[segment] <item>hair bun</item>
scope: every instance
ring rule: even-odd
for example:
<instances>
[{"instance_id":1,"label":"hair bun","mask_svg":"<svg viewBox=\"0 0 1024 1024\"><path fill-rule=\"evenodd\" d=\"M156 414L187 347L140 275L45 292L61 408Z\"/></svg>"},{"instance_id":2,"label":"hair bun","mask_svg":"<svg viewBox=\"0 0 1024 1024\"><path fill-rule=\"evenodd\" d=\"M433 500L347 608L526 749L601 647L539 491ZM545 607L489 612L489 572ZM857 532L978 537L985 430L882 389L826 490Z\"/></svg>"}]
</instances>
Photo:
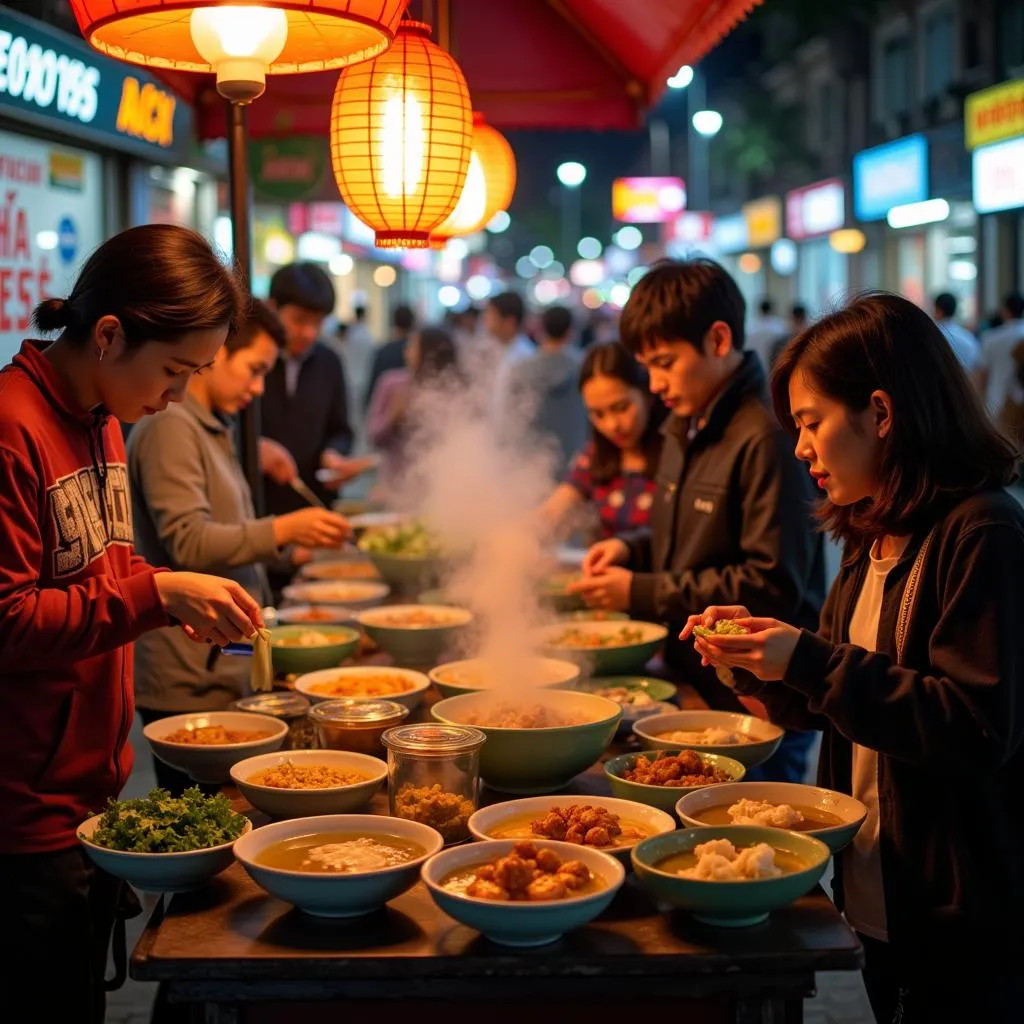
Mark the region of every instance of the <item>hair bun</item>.
<instances>
[{"instance_id":1,"label":"hair bun","mask_svg":"<svg viewBox=\"0 0 1024 1024\"><path fill-rule=\"evenodd\" d=\"M66 328L70 325L71 313L69 302L62 298L49 298L38 304L35 308L32 315L32 321L35 327L42 333L52 333Z\"/></svg>"}]
</instances>

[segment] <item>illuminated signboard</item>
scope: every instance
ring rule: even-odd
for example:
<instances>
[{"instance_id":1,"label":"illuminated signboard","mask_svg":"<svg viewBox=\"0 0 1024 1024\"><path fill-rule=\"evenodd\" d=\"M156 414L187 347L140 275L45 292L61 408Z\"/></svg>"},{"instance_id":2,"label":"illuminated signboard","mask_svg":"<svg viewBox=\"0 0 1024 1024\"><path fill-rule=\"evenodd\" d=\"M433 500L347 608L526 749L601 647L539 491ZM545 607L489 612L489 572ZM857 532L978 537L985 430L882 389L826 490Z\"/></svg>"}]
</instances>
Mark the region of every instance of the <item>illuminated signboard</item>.
<instances>
[{"instance_id":1,"label":"illuminated signboard","mask_svg":"<svg viewBox=\"0 0 1024 1024\"><path fill-rule=\"evenodd\" d=\"M686 191L683 179L674 177L617 178L613 183L612 196L613 217L618 221L629 223L663 223L674 219L686 207Z\"/></svg>"}]
</instances>

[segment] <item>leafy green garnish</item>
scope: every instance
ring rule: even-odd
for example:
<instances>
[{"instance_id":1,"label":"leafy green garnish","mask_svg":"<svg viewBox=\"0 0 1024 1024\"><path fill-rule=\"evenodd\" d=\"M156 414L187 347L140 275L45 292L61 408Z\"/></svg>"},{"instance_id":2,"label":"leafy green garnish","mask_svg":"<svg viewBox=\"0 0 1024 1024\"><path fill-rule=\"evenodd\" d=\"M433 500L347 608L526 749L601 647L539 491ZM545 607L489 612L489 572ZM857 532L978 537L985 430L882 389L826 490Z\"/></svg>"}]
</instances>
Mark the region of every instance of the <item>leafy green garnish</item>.
<instances>
[{"instance_id":1,"label":"leafy green garnish","mask_svg":"<svg viewBox=\"0 0 1024 1024\"><path fill-rule=\"evenodd\" d=\"M422 523L413 523L397 526L376 528L365 532L358 545L361 550L368 553L398 555L423 558L440 556L443 552L442 544Z\"/></svg>"},{"instance_id":2,"label":"leafy green garnish","mask_svg":"<svg viewBox=\"0 0 1024 1024\"><path fill-rule=\"evenodd\" d=\"M91 841L95 844L112 850L141 853L171 853L205 849L233 841L241 835L247 819L232 810L229 800L222 793L212 797L205 796L198 787L191 787L179 798L172 797L167 790L154 789L145 797L118 801L110 800Z\"/></svg>"}]
</instances>

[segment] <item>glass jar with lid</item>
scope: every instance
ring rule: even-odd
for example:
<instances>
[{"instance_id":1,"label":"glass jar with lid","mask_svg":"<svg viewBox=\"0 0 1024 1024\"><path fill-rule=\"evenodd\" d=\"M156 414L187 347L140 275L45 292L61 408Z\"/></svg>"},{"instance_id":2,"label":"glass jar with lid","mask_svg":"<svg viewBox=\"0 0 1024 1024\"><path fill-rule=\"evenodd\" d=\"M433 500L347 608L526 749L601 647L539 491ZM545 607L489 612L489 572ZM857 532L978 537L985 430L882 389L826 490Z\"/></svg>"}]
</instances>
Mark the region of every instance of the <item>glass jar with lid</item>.
<instances>
[{"instance_id":1,"label":"glass jar with lid","mask_svg":"<svg viewBox=\"0 0 1024 1024\"><path fill-rule=\"evenodd\" d=\"M310 709L310 701L300 694L273 692L255 694L235 701L232 706L240 711L262 714L288 722L289 730L282 749L289 750L316 749L318 745L316 731L308 716Z\"/></svg>"},{"instance_id":2,"label":"glass jar with lid","mask_svg":"<svg viewBox=\"0 0 1024 1024\"><path fill-rule=\"evenodd\" d=\"M321 747L328 749L351 751L378 757L383 757L381 738L384 732L401 724L409 713L408 708L396 702L383 700L363 701L348 699L338 699L317 703L309 710L309 719L313 722Z\"/></svg>"},{"instance_id":3,"label":"glass jar with lid","mask_svg":"<svg viewBox=\"0 0 1024 1024\"><path fill-rule=\"evenodd\" d=\"M388 751L389 802L391 815L417 821L435 828L444 838L446 845L462 842L470 837L468 820L479 804L479 754L486 737L482 731L470 727L439 724L415 724L393 728L384 733L382 740Z\"/></svg>"}]
</instances>

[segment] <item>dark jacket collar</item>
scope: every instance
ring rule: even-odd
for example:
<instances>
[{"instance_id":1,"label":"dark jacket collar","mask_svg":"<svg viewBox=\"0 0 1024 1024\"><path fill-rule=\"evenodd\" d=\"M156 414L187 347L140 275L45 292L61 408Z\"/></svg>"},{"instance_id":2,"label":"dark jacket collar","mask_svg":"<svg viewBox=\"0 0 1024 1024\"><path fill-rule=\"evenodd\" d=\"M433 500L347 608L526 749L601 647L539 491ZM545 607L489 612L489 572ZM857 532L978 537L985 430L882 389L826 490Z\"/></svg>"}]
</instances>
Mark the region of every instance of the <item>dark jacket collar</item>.
<instances>
[{"instance_id":1,"label":"dark jacket collar","mask_svg":"<svg viewBox=\"0 0 1024 1024\"><path fill-rule=\"evenodd\" d=\"M710 441L720 436L739 408L752 396L764 401L766 394L766 378L759 356L753 352L745 352L740 365L707 410L704 425L690 438L691 419L670 415L661 428L663 435L675 435L684 445L700 438Z\"/></svg>"}]
</instances>

